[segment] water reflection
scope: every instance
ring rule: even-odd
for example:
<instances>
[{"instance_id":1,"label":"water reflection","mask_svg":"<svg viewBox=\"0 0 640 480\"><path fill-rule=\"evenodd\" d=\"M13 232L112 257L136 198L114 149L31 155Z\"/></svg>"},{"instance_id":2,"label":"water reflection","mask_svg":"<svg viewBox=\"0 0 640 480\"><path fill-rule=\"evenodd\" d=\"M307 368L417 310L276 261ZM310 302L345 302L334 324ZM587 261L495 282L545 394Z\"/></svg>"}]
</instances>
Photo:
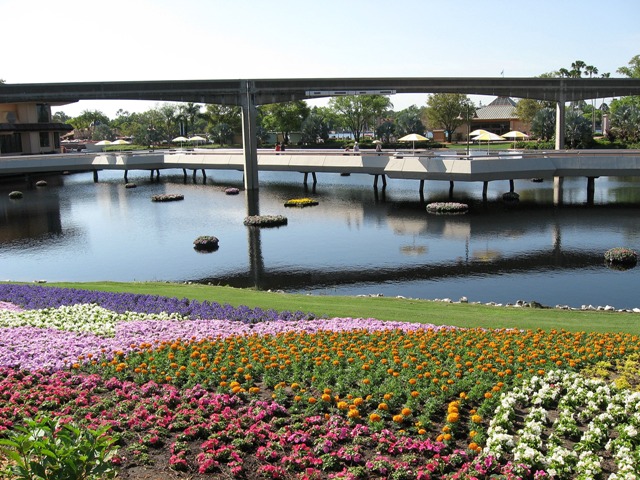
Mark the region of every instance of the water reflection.
<instances>
[{"instance_id":1,"label":"water reflection","mask_svg":"<svg viewBox=\"0 0 640 480\"><path fill-rule=\"evenodd\" d=\"M587 205L586 181L566 181L563 190L564 205L554 206L552 183L515 182L521 201L513 206L501 201L502 193L509 190L508 182L490 182L487 202L477 184L456 183L452 200L470 204L468 215L444 216L426 214L425 205L433 201L448 201L451 194L449 182L428 182L421 202L416 181L390 181L386 189L373 189L371 177L318 175L318 184L304 186L301 174L261 174L261 190L234 196L224 194L226 187L242 187L241 172L216 172L187 182L180 170L150 179L147 172L129 173L129 181L137 183L137 188L126 189L120 173L101 172L99 182L94 184L90 173L52 178L45 190L23 182L6 183L0 193L0 278L28 281L42 278L52 281L133 281L156 280L205 282L243 287L318 293L376 293L427 298L462 295L483 300L510 301L524 297L548 303L610 303L623 307L636 301L629 289L637 283L640 269L615 273L603 267L603 252L616 245L639 249L640 227L636 221L640 208L640 189L630 179L597 179L593 206ZM262 229L244 227L243 220L249 214L282 214L290 219L286 227ZM220 250L206 255L193 252L193 239L206 233L220 238ZM303 209L284 209L285 200L311 195L320 205ZM151 203L150 196L161 193L184 193L184 202ZM9 190L25 190L25 197L18 203L7 198Z\"/></svg>"}]
</instances>

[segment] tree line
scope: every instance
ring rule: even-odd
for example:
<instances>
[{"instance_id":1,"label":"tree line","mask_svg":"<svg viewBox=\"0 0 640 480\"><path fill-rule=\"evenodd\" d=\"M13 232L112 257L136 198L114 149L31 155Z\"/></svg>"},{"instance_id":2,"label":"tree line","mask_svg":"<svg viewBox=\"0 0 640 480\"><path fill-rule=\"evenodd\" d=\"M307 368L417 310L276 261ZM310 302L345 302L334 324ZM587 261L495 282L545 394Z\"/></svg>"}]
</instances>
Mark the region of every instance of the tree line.
<instances>
[{"instance_id":1,"label":"tree line","mask_svg":"<svg viewBox=\"0 0 640 480\"><path fill-rule=\"evenodd\" d=\"M429 96L424 106L414 106L395 112L389 97L381 95L361 95L332 97L325 107L310 107L304 100L258 106L257 134L259 142L266 145L273 132L288 145L292 131L300 134L300 143L309 145L328 142L333 131L350 133L356 141L360 141L365 132L374 132L376 137L386 143L410 133L425 134L428 129L444 129L450 142L453 131L473 118L478 108L465 94L434 94ZM112 120L98 110L86 110L76 117L70 117L61 112L54 114L54 121L69 124L92 140L111 140L117 136L131 137L140 145L156 145L171 142L174 137L204 134L213 142L220 145L230 145L241 136L242 123L240 107L223 105L203 105L194 103L176 104L166 103L143 112L118 111ZM611 127L606 133L609 140L632 144L640 143L640 97L628 96L602 103L597 109L594 101L571 102L566 115L565 143L572 148L585 148L591 146L596 126L601 124L603 115L608 113ZM526 124L531 125L530 133L533 138L543 141L552 141L555 134L555 103L520 98L516 106L516 116ZM599 73L598 68L578 59L569 67L539 75L545 77L591 78ZM629 60L628 66L620 67L616 73L632 78L640 78L640 54ZM600 77L609 77L610 73L603 73Z\"/></svg>"}]
</instances>

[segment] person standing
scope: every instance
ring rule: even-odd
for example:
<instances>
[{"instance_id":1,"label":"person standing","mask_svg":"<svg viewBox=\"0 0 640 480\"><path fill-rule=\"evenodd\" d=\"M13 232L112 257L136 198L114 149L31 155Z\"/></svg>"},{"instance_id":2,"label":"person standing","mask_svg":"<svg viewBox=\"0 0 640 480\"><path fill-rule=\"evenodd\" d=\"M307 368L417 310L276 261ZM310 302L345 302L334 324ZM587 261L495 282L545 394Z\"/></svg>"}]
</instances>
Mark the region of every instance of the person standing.
<instances>
[{"instance_id":1,"label":"person standing","mask_svg":"<svg viewBox=\"0 0 640 480\"><path fill-rule=\"evenodd\" d=\"M275 150L276 152L280 152L281 150L280 143L276 143L275 146Z\"/></svg>"},{"instance_id":2,"label":"person standing","mask_svg":"<svg viewBox=\"0 0 640 480\"><path fill-rule=\"evenodd\" d=\"M353 150L354 152L358 152L360 151L359 147L358 142L355 142L354 145Z\"/></svg>"},{"instance_id":3,"label":"person standing","mask_svg":"<svg viewBox=\"0 0 640 480\"><path fill-rule=\"evenodd\" d=\"M283 153L285 150L285 145L284 140L280 145L280 149Z\"/></svg>"}]
</instances>

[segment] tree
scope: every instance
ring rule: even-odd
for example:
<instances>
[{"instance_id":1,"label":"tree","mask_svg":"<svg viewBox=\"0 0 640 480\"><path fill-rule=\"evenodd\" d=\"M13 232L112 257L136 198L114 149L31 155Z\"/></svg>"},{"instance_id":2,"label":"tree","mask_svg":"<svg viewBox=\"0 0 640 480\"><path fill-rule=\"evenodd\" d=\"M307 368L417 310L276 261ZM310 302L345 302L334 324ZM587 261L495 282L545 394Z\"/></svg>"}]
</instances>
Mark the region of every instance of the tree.
<instances>
[{"instance_id":1,"label":"tree","mask_svg":"<svg viewBox=\"0 0 640 480\"><path fill-rule=\"evenodd\" d=\"M178 107L178 112L177 119L182 122L183 129L182 127L180 134L187 136L191 128L192 133L195 133L194 128L195 123L197 118L200 114L201 106L192 102L188 102L187 104L183 104Z\"/></svg>"},{"instance_id":2,"label":"tree","mask_svg":"<svg viewBox=\"0 0 640 480\"><path fill-rule=\"evenodd\" d=\"M531 124L537 112L543 108L544 108L542 102L532 99L525 99L520 99L516 105L515 113L522 122L526 124Z\"/></svg>"},{"instance_id":3,"label":"tree","mask_svg":"<svg viewBox=\"0 0 640 480\"><path fill-rule=\"evenodd\" d=\"M242 130L242 123L241 108L238 106L233 106L212 104L208 104L201 116L207 122L206 130L211 135L215 142L221 145L232 143L235 133L240 134Z\"/></svg>"},{"instance_id":4,"label":"tree","mask_svg":"<svg viewBox=\"0 0 640 480\"><path fill-rule=\"evenodd\" d=\"M387 96L379 95L345 95L347 96L334 97L330 99L329 104L338 117L341 124L352 133L356 141L359 141L366 128L376 124L378 119L384 115L393 106L390 100Z\"/></svg>"},{"instance_id":5,"label":"tree","mask_svg":"<svg viewBox=\"0 0 640 480\"><path fill-rule=\"evenodd\" d=\"M417 133L421 135L425 135L426 128L421 119L422 115L422 110L415 105L412 105L396 114L395 123L395 135L399 137L412 133Z\"/></svg>"},{"instance_id":6,"label":"tree","mask_svg":"<svg viewBox=\"0 0 640 480\"><path fill-rule=\"evenodd\" d=\"M112 130L110 126L106 124L100 124L94 128L91 139L99 141L102 140L113 140L113 134Z\"/></svg>"},{"instance_id":7,"label":"tree","mask_svg":"<svg viewBox=\"0 0 640 480\"><path fill-rule=\"evenodd\" d=\"M329 134L333 121L332 116L329 110L323 107L313 107L307 118L303 121L301 129L302 133L302 142L308 144L313 144L318 143L318 141L326 142L329 138Z\"/></svg>"},{"instance_id":8,"label":"tree","mask_svg":"<svg viewBox=\"0 0 640 480\"><path fill-rule=\"evenodd\" d=\"M447 141L451 142L451 136L454 130L466 121L466 108L470 102L467 96L463 94L452 94L444 93L442 94L434 94L429 97L427 101L426 115L431 125L439 127L445 130L447 137Z\"/></svg>"},{"instance_id":9,"label":"tree","mask_svg":"<svg viewBox=\"0 0 640 480\"><path fill-rule=\"evenodd\" d=\"M591 144L593 139L591 126L591 122L581 114L578 112L571 111L567 113L565 121L565 141L569 146L571 148L583 148L587 147Z\"/></svg>"},{"instance_id":10,"label":"tree","mask_svg":"<svg viewBox=\"0 0 640 480\"><path fill-rule=\"evenodd\" d=\"M640 55L636 55L628 62L628 66L624 66L617 69L617 72L630 78L640 78Z\"/></svg>"},{"instance_id":11,"label":"tree","mask_svg":"<svg viewBox=\"0 0 640 480\"><path fill-rule=\"evenodd\" d=\"M299 131L302 126L302 122L306 119L310 112L309 106L304 101L298 100L296 101L265 105L260 107L262 124L266 130L281 133L285 144L289 143L289 134L293 131Z\"/></svg>"},{"instance_id":12,"label":"tree","mask_svg":"<svg viewBox=\"0 0 640 480\"><path fill-rule=\"evenodd\" d=\"M613 100L611 108L611 132L613 136L627 142L634 143L640 141L640 107L629 97L618 100Z\"/></svg>"},{"instance_id":13,"label":"tree","mask_svg":"<svg viewBox=\"0 0 640 480\"><path fill-rule=\"evenodd\" d=\"M93 132L96 127L101 124L110 125L110 119L100 111L96 110L91 111L89 110L84 110L80 115L69 120L68 123L74 127L76 137L91 138L93 137Z\"/></svg>"},{"instance_id":14,"label":"tree","mask_svg":"<svg viewBox=\"0 0 640 480\"><path fill-rule=\"evenodd\" d=\"M536 113L532 121L531 128L533 135L539 139L546 141L552 139L555 133L555 110L551 108L543 108Z\"/></svg>"},{"instance_id":15,"label":"tree","mask_svg":"<svg viewBox=\"0 0 640 480\"><path fill-rule=\"evenodd\" d=\"M382 124L377 127L376 132L376 137L383 140L383 142L388 143L391 141L391 137L396 135L396 126L394 122L390 120L385 120Z\"/></svg>"},{"instance_id":16,"label":"tree","mask_svg":"<svg viewBox=\"0 0 640 480\"><path fill-rule=\"evenodd\" d=\"M61 110L60 112L56 112L52 117L52 122L55 123L68 123L71 118L63 112Z\"/></svg>"},{"instance_id":17,"label":"tree","mask_svg":"<svg viewBox=\"0 0 640 480\"><path fill-rule=\"evenodd\" d=\"M226 123L218 123L212 126L208 131L214 141L222 146L226 144L230 144L233 140L234 134L234 130L232 126Z\"/></svg>"}]
</instances>

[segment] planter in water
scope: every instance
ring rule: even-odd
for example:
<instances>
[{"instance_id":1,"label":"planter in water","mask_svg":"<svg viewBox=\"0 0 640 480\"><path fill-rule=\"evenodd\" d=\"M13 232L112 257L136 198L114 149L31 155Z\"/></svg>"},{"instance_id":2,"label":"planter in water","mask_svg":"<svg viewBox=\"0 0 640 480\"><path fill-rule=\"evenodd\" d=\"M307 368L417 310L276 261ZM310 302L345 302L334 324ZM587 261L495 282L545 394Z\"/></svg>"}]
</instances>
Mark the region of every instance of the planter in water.
<instances>
[{"instance_id":1,"label":"planter in water","mask_svg":"<svg viewBox=\"0 0 640 480\"><path fill-rule=\"evenodd\" d=\"M23 193L19 191L13 191L9 193L9 198L14 199L19 199L23 198Z\"/></svg>"},{"instance_id":2,"label":"planter in water","mask_svg":"<svg viewBox=\"0 0 640 480\"><path fill-rule=\"evenodd\" d=\"M151 199L154 202L160 202L179 201L184 199L184 195L180 194L159 194L157 195L153 195Z\"/></svg>"},{"instance_id":3,"label":"planter in water","mask_svg":"<svg viewBox=\"0 0 640 480\"><path fill-rule=\"evenodd\" d=\"M198 236L194 241L194 249L198 251L209 252L217 250L219 245L219 239L214 236Z\"/></svg>"},{"instance_id":4,"label":"planter in water","mask_svg":"<svg viewBox=\"0 0 640 480\"><path fill-rule=\"evenodd\" d=\"M287 207L298 207L303 208L309 206L313 206L318 205L318 202L310 198L301 198L299 199L291 199L286 202L285 202L284 206Z\"/></svg>"},{"instance_id":5,"label":"planter in water","mask_svg":"<svg viewBox=\"0 0 640 480\"><path fill-rule=\"evenodd\" d=\"M134 183L126 183L125 186L125 188L129 189L131 188L135 188L138 186Z\"/></svg>"},{"instance_id":6,"label":"planter in water","mask_svg":"<svg viewBox=\"0 0 640 480\"><path fill-rule=\"evenodd\" d=\"M286 225L288 221L287 218L281 215L256 215L254 216L249 216L245 217L244 221L244 225L248 226L267 227L274 227L279 226Z\"/></svg>"},{"instance_id":7,"label":"planter in water","mask_svg":"<svg viewBox=\"0 0 640 480\"><path fill-rule=\"evenodd\" d=\"M232 187L230 187L225 189L225 194L230 195L235 195L239 194L240 190L238 188Z\"/></svg>"},{"instance_id":8,"label":"planter in water","mask_svg":"<svg viewBox=\"0 0 640 480\"><path fill-rule=\"evenodd\" d=\"M502 195L502 200L506 202L515 202L519 201L519 194L515 192L507 192Z\"/></svg>"},{"instance_id":9,"label":"planter in water","mask_svg":"<svg viewBox=\"0 0 640 480\"><path fill-rule=\"evenodd\" d=\"M44 180L38 180L35 185L38 187L43 187L47 186L47 182Z\"/></svg>"},{"instance_id":10,"label":"planter in water","mask_svg":"<svg viewBox=\"0 0 640 480\"><path fill-rule=\"evenodd\" d=\"M437 214L464 214L468 212L468 205L466 204L454 202L435 202L427 205L426 209L428 213Z\"/></svg>"},{"instance_id":11,"label":"planter in water","mask_svg":"<svg viewBox=\"0 0 640 480\"><path fill-rule=\"evenodd\" d=\"M628 248L620 247L616 247L605 252L604 257L606 264L611 267L621 269L626 269L634 267L637 263L637 254L635 251Z\"/></svg>"}]
</instances>

